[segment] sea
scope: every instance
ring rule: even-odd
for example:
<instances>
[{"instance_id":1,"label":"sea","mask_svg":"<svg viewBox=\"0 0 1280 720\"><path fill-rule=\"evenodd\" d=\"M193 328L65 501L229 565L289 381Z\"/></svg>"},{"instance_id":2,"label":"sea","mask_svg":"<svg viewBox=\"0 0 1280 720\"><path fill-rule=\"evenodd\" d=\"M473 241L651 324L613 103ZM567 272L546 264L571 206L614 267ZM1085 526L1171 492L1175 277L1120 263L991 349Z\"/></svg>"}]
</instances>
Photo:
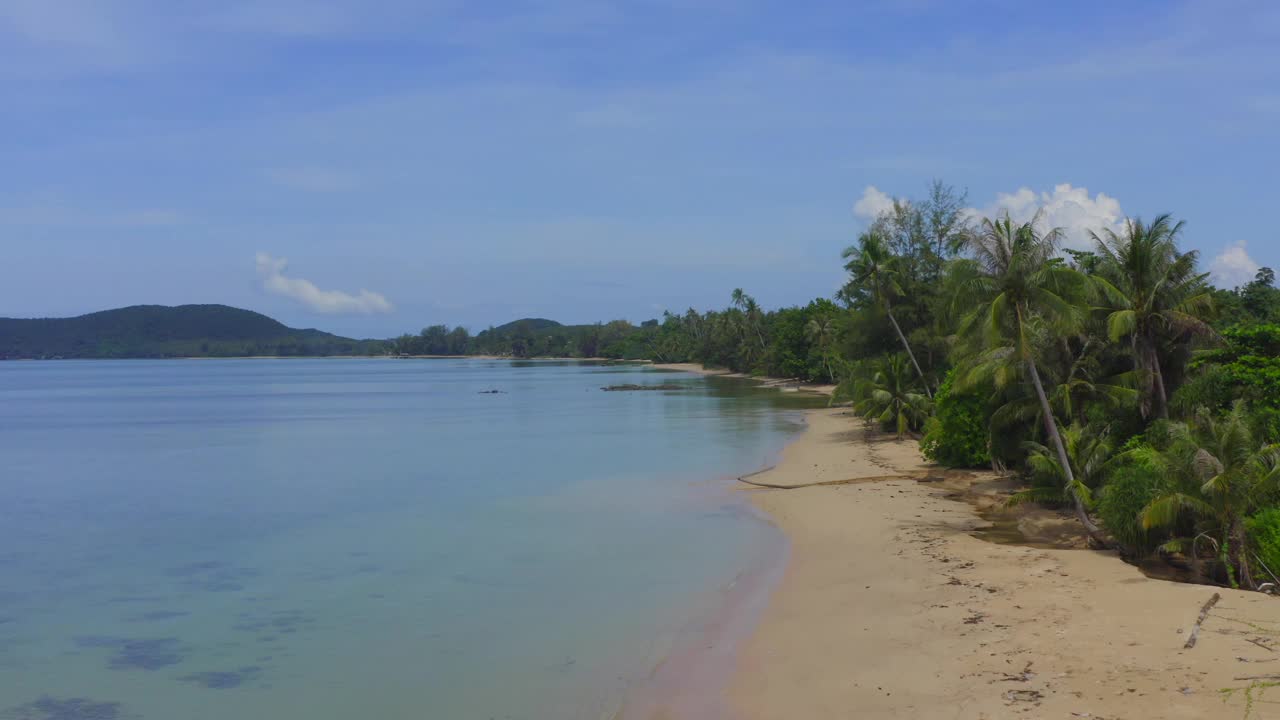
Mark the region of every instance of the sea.
<instances>
[{"instance_id":1,"label":"sea","mask_svg":"<svg viewBox=\"0 0 1280 720\"><path fill-rule=\"evenodd\" d=\"M743 380L661 371L644 365L546 361L336 358L0 362L0 717L22 720L421 720L597 720L615 717L671 653L708 626L735 586L786 543L734 488L735 477L770 463L817 401ZM671 384L674 390L604 392L602 386Z\"/></svg>"}]
</instances>

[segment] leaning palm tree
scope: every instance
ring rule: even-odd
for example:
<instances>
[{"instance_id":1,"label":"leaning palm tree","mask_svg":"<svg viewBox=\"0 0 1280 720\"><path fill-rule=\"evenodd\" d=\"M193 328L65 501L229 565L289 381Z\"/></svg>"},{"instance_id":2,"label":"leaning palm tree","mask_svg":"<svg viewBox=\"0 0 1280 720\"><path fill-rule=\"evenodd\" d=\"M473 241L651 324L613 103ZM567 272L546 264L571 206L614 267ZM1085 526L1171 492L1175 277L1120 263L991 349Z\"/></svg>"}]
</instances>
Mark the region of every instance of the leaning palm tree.
<instances>
[{"instance_id":1,"label":"leaning palm tree","mask_svg":"<svg viewBox=\"0 0 1280 720\"><path fill-rule=\"evenodd\" d=\"M1205 282L1207 274L1196 273L1197 252L1180 253L1176 244L1184 223L1173 222L1169 214L1163 214L1147 225L1139 219L1126 219L1122 235L1107 229L1100 235L1091 233L1102 261L1093 279L1110 311L1107 319L1108 333L1113 343L1128 338L1132 345L1135 369L1139 371L1143 386L1143 412L1164 419L1168 419L1168 390L1158 350L1161 339L1190 333L1207 335L1212 332L1205 320L1213 308L1211 290Z\"/></svg>"},{"instance_id":2,"label":"leaning palm tree","mask_svg":"<svg viewBox=\"0 0 1280 720\"><path fill-rule=\"evenodd\" d=\"M829 381L834 381L834 374L831 366L829 348L835 337L837 329L835 319L830 315L825 314L810 319L805 328L806 338L816 346L822 358L823 366Z\"/></svg>"},{"instance_id":3,"label":"leaning palm tree","mask_svg":"<svg viewBox=\"0 0 1280 720\"><path fill-rule=\"evenodd\" d=\"M841 255L847 261L845 267L851 276L850 285L867 293L874 306L884 310L916 372L919 376L926 396L932 399L928 381L894 315L892 308L892 301L904 293L899 283L896 258L890 251L884 238L873 229L860 235L856 245L847 247Z\"/></svg>"},{"instance_id":4,"label":"leaning palm tree","mask_svg":"<svg viewBox=\"0 0 1280 720\"><path fill-rule=\"evenodd\" d=\"M1042 482L1029 489L1015 494L1008 501L1010 505L1030 501L1071 501L1078 496L1086 506L1092 506L1092 490L1102 484L1105 474L1113 461L1114 445L1110 439L1109 427L1099 430L1077 423L1064 428L1062 435L1068 458L1068 465L1063 466L1055 450L1036 442L1023 443L1029 452L1026 464L1033 478Z\"/></svg>"},{"instance_id":5,"label":"leaning palm tree","mask_svg":"<svg viewBox=\"0 0 1280 720\"><path fill-rule=\"evenodd\" d=\"M1062 470L1065 493L1071 498L1077 517L1096 542L1106 544L1100 530L1089 516L1084 499L1078 491L1075 475L1037 366L1037 352L1047 337L1073 332L1080 324L1082 313L1070 298L1083 287L1084 277L1055 257L1062 230L1054 229L1042 234L1037 228L1040 214L1027 223L1015 224L1007 213L996 220L984 219L976 231L969 236L970 257L955 261L951 279L954 291L951 300L961 308L972 308L962 314L958 332L963 341L976 345L977 353L967 376L978 380L984 375L1001 387L1018 380L1028 380L1035 393L1049 446L1054 450Z\"/></svg>"},{"instance_id":6,"label":"leaning palm tree","mask_svg":"<svg viewBox=\"0 0 1280 720\"><path fill-rule=\"evenodd\" d=\"M1251 429L1246 404L1239 399L1225 415L1217 418L1201 407L1190 423L1169 423L1165 428L1166 436L1163 449L1140 448L1132 454L1169 480L1168 489L1149 503L1139 516L1144 529L1176 526L1180 519L1189 515L1194 519L1197 535L1213 538L1232 585L1238 582L1251 589L1256 588L1251 567L1245 519L1264 505L1280 488L1280 445L1260 446Z\"/></svg>"},{"instance_id":7,"label":"leaning palm tree","mask_svg":"<svg viewBox=\"0 0 1280 720\"><path fill-rule=\"evenodd\" d=\"M1086 338L1081 342L1079 350L1073 352L1069 346L1062 354L1071 353L1067 367L1042 366L1050 406L1056 416L1073 423L1083 425L1087 423L1085 407L1098 404L1113 410L1133 406L1138 400L1138 391L1133 389L1132 372L1106 377L1101 376L1098 352L1102 349L1096 339ZM1036 398L1023 396L1009 401L993 412L990 422L992 433L1032 421L1043 424L1042 410Z\"/></svg>"},{"instance_id":8,"label":"leaning palm tree","mask_svg":"<svg viewBox=\"0 0 1280 720\"><path fill-rule=\"evenodd\" d=\"M840 385L833 396L833 400L849 399L853 401L853 410L869 421L877 422L884 428L892 428L900 440L909 432L922 426L929 414L930 400L920 392L919 383L901 353L883 357L865 365L852 377Z\"/></svg>"}]
</instances>

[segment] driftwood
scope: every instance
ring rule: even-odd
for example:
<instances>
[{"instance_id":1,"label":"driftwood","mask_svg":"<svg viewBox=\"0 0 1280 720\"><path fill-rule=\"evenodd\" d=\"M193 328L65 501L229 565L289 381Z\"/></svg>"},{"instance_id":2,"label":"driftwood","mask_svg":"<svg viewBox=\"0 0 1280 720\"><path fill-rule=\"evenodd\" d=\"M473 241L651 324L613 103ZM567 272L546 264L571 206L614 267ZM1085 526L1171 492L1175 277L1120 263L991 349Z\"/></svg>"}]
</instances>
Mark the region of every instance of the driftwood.
<instances>
[{"instance_id":1,"label":"driftwood","mask_svg":"<svg viewBox=\"0 0 1280 720\"><path fill-rule=\"evenodd\" d=\"M1215 592L1211 598L1205 602L1201 609L1188 639L1184 646L1184 649L1190 649L1194 647L1197 641L1202 624L1204 622L1213 606L1219 601L1221 597L1219 593Z\"/></svg>"},{"instance_id":2,"label":"driftwood","mask_svg":"<svg viewBox=\"0 0 1280 720\"><path fill-rule=\"evenodd\" d=\"M1280 675L1271 674L1269 675L1239 676L1232 678L1237 681L1263 681L1280 680Z\"/></svg>"},{"instance_id":3,"label":"driftwood","mask_svg":"<svg viewBox=\"0 0 1280 720\"><path fill-rule=\"evenodd\" d=\"M600 388L601 390L609 392L620 391L670 391L684 389L681 385L667 383L665 384L644 385L632 384L613 385Z\"/></svg>"},{"instance_id":4,"label":"driftwood","mask_svg":"<svg viewBox=\"0 0 1280 720\"><path fill-rule=\"evenodd\" d=\"M924 471L875 476L867 476L790 485L781 485L762 482L748 479L772 471L777 466L770 466L763 469L738 477L739 482L759 487L772 489L787 490L824 486L870 483L894 480L915 480L919 482L936 482L942 480L943 476Z\"/></svg>"},{"instance_id":5,"label":"driftwood","mask_svg":"<svg viewBox=\"0 0 1280 720\"><path fill-rule=\"evenodd\" d=\"M1259 639L1255 638L1246 638L1246 641L1256 645L1270 652L1276 652L1272 646L1266 644Z\"/></svg>"}]
</instances>

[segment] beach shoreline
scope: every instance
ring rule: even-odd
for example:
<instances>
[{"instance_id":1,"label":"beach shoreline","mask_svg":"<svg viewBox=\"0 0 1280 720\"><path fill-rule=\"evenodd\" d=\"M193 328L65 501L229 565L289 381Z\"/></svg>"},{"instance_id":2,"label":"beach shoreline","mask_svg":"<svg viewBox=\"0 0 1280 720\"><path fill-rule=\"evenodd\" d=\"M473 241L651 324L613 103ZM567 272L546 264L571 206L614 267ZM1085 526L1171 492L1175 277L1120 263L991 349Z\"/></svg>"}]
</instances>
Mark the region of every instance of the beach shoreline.
<instances>
[{"instance_id":1,"label":"beach shoreline","mask_svg":"<svg viewBox=\"0 0 1280 720\"><path fill-rule=\"evenodd\" d=\"M975 538L972 532L988 524L959 496L984 473L945 473L927 464L914 443L871 432L845 409L808 411L806 430L784 450L777 465L751 479L797 489L743 489L789 539L789 560L758 625L735 652L735 668L727 689L727 717L748 720L851 717L874 718L1133 717L1136 705L1144 718L1244 718L1244 693L1223 693L1255 682L1237 678L1264 675L1276 653L1249 640L1274 641L1256 628L1280 628L1280 602L1263 594L1150 579L1111 553L1002 545ZM1183 647L1200 608L1216 592L1222 596L1193 649ZM652 718L686 717L659 711Z\"/></svg>"},{"instance_id":2,"label":"beach shoreline","mask_svg":"<svg viewBox=\"0 0 1280 720\"><path fill-rule=\"evenodd\" d=\"M707 376L750 380L758 383L762 386L776 388L783 391L798 391L829 395L834 393L836 385L827 383L811 383L791 378L782 378L766 376L755 376L725 369L709 368L697 363L649 363L656 370L692 373Z\"/></svg>"}]
</instances>

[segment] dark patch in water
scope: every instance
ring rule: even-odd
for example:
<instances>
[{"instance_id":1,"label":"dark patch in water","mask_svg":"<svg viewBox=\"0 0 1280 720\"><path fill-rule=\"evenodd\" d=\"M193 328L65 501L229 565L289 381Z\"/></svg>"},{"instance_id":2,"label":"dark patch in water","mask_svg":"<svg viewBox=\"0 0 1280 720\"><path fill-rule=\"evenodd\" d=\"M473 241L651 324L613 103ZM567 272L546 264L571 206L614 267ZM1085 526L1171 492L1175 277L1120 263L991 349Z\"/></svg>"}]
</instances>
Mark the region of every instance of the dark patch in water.
<instances>
[{"instance_id":1,"label":"dark patch in water","mask_svg":"<svg viewBox=\"0 0 1280 720\"><path fill-rule=\"evenodd\" d=\"M260 576L260 571L254 568L234 567L222 561L201 561L167 569L163 573L168 576L181 579L181 586L187 590L203 592L236 592L244 590L245 586L242 581Z\"/></svg>"},{"instance_id":2,"label":"dark patch in water","mask_svg":"<svg viewBox=\"0 0 1280 720\"><path fill-rule=\"evenodd\" d=\"M108 668L122 670L138 669L152 671L180 663L185 659L185 648L179 640L173 637L137 639L102 636L82 636L75 639L77 646L89 648L108 648L115 651L108 661Z\"/></svg>"},{"instance_id":3,"label":"dark patch in water","mask_svg":"<svg viewBox=\"0 0 1280 720\"><path fill-rule=\"evenodd\" d=\"M225 563L218 561L201 561L166 569L163 574L174 577L184 577L202 574L222 569L227 567Z\"/></svg>"},{"instance_id":4,"label":"dark patch in water","mask_svg":"<svg viewBox=\"0 0 1280 720\"><path fill-rule=\"evenodd\" d=\"M232 628L244 632L250 632L258 635L257 642L270 642L276 640L279 635L286 634L294 634L300 630L304 630L314 625L315 619L301 610L284 610L267 614L243 612L239 616L241 621Z\"/></svg>"},{"instance_id":5,"label":"dark patch in water","mask_svg":"<svg viewBox=\"0 0 1280 720\"><path fill-rule=\"evenodd\" d=\"M106 602L109 604L126 604L143 603L158 602L166 599L160 596L119 596L110 598Z\"/></svg>"},{"instance_id":6,"label":"dark patch in water","mask_svg":"<svg viewBox=\"0 0 1280 720\"><path fill-rule=\"evenodd\" d=\"M169 610L157 610L136 615L129 617L127 621L134 622L158 622L187 616L191 614L187 611Z\"/></svg>"},{"instance_id":7,"label":"dark patch in water","mask_svg":"<svg viewBox=\"0 0 1280 720\"><path fill-rule=\"evenodd\" d=\"M120 703L110 702L96 702L82 698L58 699L46 696L34 701L11 709L5 716L19 720L117 720L123 717Z\"/></svg>"},{"instance_id":8,"label":"dark patch in water","mask_svg":"<svg viewBox=\"0 0 1280 720\"><path fill-rule=\"evenodd\" d=\"M201 685L206 688L213 689L233 689L253 680L260 674L261 668L257 666L246 666L232 671L211 671L196 673L182 677L181 680Z\"/></svg>"}]
</instances>

